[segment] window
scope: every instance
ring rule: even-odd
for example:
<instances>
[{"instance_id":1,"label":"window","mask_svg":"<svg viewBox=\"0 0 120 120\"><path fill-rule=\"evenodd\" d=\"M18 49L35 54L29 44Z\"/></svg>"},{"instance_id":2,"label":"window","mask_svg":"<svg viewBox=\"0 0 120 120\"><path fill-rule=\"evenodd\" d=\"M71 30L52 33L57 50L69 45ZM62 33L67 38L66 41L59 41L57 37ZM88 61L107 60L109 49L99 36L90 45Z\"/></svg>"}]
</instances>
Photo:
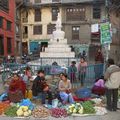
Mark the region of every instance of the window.
<instances>
[{"instance_id":1,"label":"window","mask_svg":"<svg viewBox=\"0 0 120 120\"><path fill-rule=\"evenodd\" d=\"M1 9L8 12L9 8L9 0L0 0L0 9Z\"/></svg>"},{"instance_id":2,"label":"window","mask_svg":"<svg viewBox=\"0 0 120 120\"><path fill-rule=\"evenodd\" d=\"M66 20L69 21L80 21L81 19L81 21L85 20L85 8L83 7L77 7L75 8L67 8L66 11Z\"/></svg>"},{"instance_id":3,"label":"window","mask_svg":"<svg viewBox=\"0 0 120 120\"><path fill-rule=\"evenodd\" d=\"M52 8L52 21L56 21L57 19L58 14L59 10L57 7L56 8Z\"/></svg>"},{"instance_id":4,"label":"window","mask_svg":"<svg viewBox=\"0 0 120 120\"><path fill-rule=\"evenodd\" d=\"M41 3L41 0L34 0L35 3Z\"/></svg>"},{"instance_id":5,"label":"window","mask_svg":"<svg viewBox=\"0 0 120 120\"><path fill-rule=\"evenodd\" d=\"M28 38L28 27L27 26L23 26L23 38Z\"/></svg>"},{"instance_id":6,"label":"window","mask_svg":"<svg viewBox=\"0 0 120 120\"><path fill-rule=\"evenodd\" d=\"M93 19L100 19L101 15L101 10L100 6L93 6Z\"/></svg>"},{"instance_id":7,"label":"window","mask_svg":"<svg viewBox=\"0 0 120 120\"><path fill-rule=\"evenodd\" d=\"M3 38L4 37L0 36L0 55L4 55L4 47Z\"/></svg>"},{"instance_id":8,"label":"window","mask_svg":"<svg viewBox=\"0 0 120 120\"><path fill-rule=\"evenodd\" d=\"M12 39L11 38L7 38L7 50L8 54L11 54L12 50L12 45L11 41Z\"/></svg>"},{"instance_id":9,"label":"window","mask_svg":"<svg viewBox=\"0 0 120 120\"><path fill-rule=\"evenodd\" d=\"M73 26L72 29L72 39L75 40L79 40L79 36L80 28L79 26Z\"/></svg>"},{"instance_id":10,"label":"window","mask_svg":"<svg viewBox=\"0 0 120 120\"><path fill-rule=\"evenodd\" d=\"M40 9L35 9L35 20L36 22L41 21L41 13Z\"/></svg>"},{"instance_id":11,"label":"window","mask_svg":"<svg viewBox=\"0 0 120 120\"><path fill-rule=\"evenodd\" d=\"M3 28L3 17L0 16L0 28Z\"/></svg>"},{"instance_id":12,"label":"window","mask_svg":"<svg viewBox=\"0 0 120 120\"><path fill-rule=\"evenodd\" d=\"M7 21L7 30L10 31L11 31L11 24L13 24L9 21Z\"/></svg>"},{"instance_id":13,"label":"window","mask_svg":"<svg viewBox=\"0 0 120 120\"><path fill-rule=\"evenodd\" d=\"M37 25L39 26L34 26L33 33L35 35L43 34L42 33L42 25Z\"/></svg>"},{"instance_id":14,"label":"window","mask_svg":"<svg viewBox=\"0 0 120 120\"><path fill-rule=\"evenodd\" d=\"M55 24L48 24L47 27L47 34L52 34L53 32L54 30L55 32Z\"/></svg>"}]
</instances>

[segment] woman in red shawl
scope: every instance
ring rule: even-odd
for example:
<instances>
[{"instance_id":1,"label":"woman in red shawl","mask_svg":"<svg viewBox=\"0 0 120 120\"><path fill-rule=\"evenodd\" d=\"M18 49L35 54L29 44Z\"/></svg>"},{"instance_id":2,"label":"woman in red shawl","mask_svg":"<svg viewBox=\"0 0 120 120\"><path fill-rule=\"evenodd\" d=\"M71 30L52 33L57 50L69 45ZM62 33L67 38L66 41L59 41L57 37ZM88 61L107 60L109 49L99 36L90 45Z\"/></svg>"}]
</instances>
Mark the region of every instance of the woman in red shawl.
<instances>
[{"instance_id":1,"label":"woman in red shawl","mask_svg":"<svg viewBox=\"0 0 120 120\"><path fill-rule=\"evenodd\" d=\"M25 83L24 82L20 77L18 74L14 74L10 84L8 94L10 101L15 102L17 102L24 98L26 87Z\"/></svg>"}]
</instances>

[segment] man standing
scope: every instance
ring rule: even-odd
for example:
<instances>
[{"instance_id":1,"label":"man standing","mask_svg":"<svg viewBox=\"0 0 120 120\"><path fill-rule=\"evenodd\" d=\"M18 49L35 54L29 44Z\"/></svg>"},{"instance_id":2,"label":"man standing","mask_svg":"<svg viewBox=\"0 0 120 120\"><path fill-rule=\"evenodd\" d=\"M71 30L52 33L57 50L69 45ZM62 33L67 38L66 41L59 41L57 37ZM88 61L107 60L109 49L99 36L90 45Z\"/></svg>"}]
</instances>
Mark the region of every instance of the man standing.
<instances>
[{"instance_id":1,"label":"man standing","mask_svg":"<svg viewBox=\"0 0 120 120\"><path fill-rule=\"evenodd\" d=\"M107 109L111 111L116 111L117 109L118 94L118 89L120 85L120 68L114 64L114 60L112 59L108 59L107 63L108 65L108 67L104 75L104 79L106 80L105 84L106 88L106 92L107 104Z\"/></svg>"}]
</instances>

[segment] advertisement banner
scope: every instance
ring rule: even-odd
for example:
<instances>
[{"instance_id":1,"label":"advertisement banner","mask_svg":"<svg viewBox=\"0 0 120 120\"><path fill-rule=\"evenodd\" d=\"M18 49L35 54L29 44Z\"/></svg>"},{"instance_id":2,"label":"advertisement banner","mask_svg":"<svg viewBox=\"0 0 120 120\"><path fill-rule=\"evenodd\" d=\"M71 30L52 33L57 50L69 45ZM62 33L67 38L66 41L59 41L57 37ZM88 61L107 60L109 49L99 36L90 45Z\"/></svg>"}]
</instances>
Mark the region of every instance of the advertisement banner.
<instances>
[{"instance_id":1,"label":"advertisement banner","mask_svg":"<svg viewBox=\"0 0 120 120\"><path fill-rule=\"evenodd\" d=\"M100 37L101 41L101 45L102 44L110 43L109 44L112 42L111 39L110 24L109 22L108 22L106 23L102 23L100 26L101 38Z\"/></svg>"}]
</instances>

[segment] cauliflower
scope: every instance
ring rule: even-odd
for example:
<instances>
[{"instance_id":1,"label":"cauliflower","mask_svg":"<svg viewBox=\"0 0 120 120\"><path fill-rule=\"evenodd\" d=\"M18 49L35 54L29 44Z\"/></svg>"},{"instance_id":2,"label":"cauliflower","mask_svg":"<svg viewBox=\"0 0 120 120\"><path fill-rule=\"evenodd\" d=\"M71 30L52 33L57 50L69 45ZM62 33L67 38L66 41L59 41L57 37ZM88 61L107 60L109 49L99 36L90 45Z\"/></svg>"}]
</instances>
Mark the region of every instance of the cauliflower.
<instances>
[{"instance_id":1,"label":"cauliflower","mask_svg":"<svg viewBox=\"0 0 120 120\"><path fill-rule=\"evenodd\" d=\"M18 109L16 113L18 117L19 116L22 116L23 115L23 111L20 109Z\"/></svg>"},{"instance_id":2,"label":"cauliflower","mask_svg":"<svg viewBox=\"0 0 120 120\"><path fill-rule=\"evenodd\" d=\"M24 116L27 117L29 116L29 112L25 111L27 112L24 112Z\"/></svg>"}]
</instances>

